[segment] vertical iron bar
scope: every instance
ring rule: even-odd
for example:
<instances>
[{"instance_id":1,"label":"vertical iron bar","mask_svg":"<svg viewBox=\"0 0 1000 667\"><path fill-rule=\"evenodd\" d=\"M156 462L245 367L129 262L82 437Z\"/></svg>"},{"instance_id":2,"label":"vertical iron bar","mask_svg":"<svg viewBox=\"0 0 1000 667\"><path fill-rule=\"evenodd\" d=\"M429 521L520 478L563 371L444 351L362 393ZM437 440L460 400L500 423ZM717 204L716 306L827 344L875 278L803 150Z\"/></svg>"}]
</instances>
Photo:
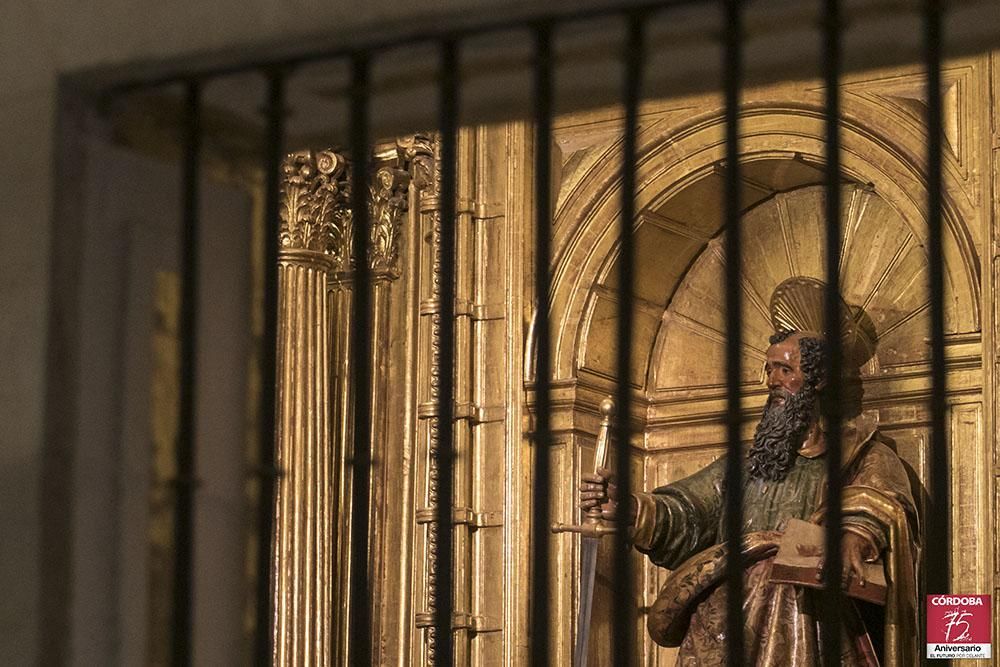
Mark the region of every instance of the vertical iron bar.
<instances>
[{"instance_id":1,"label":"vertical iron bar","mask_svg":"<svg viewBox=\"0 0 1000 667\"><path fill-rule=\"evenodd\" d=\"M624 56L624 132L622 164L622 205L619 230L620 240L619 272L620 298L617 316L616 399L618 418L613 422L615 438L615 465L620 496L626 499L631 495L631 363L634 322L634 261L635 249L633 227L636 216L635 211L638 110L641 88L644 47L644 14L633 13L629 14ZM619 664L627 665L635 664L634 647L635 628L634 623L635 602L631 593L632 578L631 549L624 531L615 534L613 594L615 612L612 616L613 652Z\"/></svg>"},{"instance_id":2,"label":"vertical iron bar","mask_svg":"<svg viewBox=\"0 0 1000 667\"><path fill-rule=\"evenodd\" d=\"M284 71L276 70L269 74L266 114L266 138L264 160L264 176L266 181L265 204L263 282L263 326L260 363L261 381L259 413L259 468L258 531L255 648L255 664L269 664L272 659L272 643L271 550L273 525L275 468L276 370L278 287L278 239L281 167L284 138L284 112L285 80Z\"/></svg>"},{"instance_id":3,"label":"vertical iron bar","mask_svg":"<svg viewBox=\"0 0 1000 667\"><path fill-rule=\"evenodd\" d=\"M350 591L349 619L351 640L348 648L350 665L373 665L373 648L371 640L371 596L368 562L369 522L369 499L371 464L371 396L372 370L371 364L372 318L371 314L372 284L368 253L370 239L368 165L369 143L369 56L367 52L359 52L354 56L352 64L352 94L350 114L351 186L351 206L353 227L352 258L354 278L350 334L351 382L353 397L353 450L351 458L352 476Z\"/></svg>"},{"instance_id":4,"label":"vertical iron bar","mask_svg":"<svg viewBox=\"0 0 1000 667\"><path fill-rule=\"evenodd\" d=\"M453 530L454 404L455 346L456 204L458 93L458 45L451 39L442 41L439 110L439 126L441 134L441 166L440 213L441 219L440 254L441 258L440 281L440 364L438 371L440 386L438 411L439 419L438 484L436 563L437 595L434 622L436 639L435 664L450 667L454 658L454 638L452 634L452 624L454 597Z\"/></svg>"},{"instance_id":5,"label":"vertical iron bar","mask_svg":"<svg viewBox=\"0 0 1000 667\"><path fill-rule=\"evenodd\" d=\"M550 460L551 434L550 412L551 406L551 351L549 311L551 240L551 176L552 80L551 27L548 23L537 26L535 37L534 93L535 153L535 180L534 187L536 228L535 234L536 348L536 402L534 451L535 461L532 531L532 617L531 659L534 666L541 667L549 663L550 628L549 610Z\"/></svg>"},{"instance_id":6,"label":"vertical iron bar","mask_svg":"<svg viewBox=\"0 0 1000 667\"><path fill-rule=\"evenodd\" d=\"M839 290L841 194L840 92L839 87L841 61L839 0L825 0L823 24L823 72L825 91L826 170L824 174L825 190L825 237L826 259L825 324L828 346L827 384L822 407L826 425L827 495L826 499L824 589L821 619L821 649L824 666L831 667L841 663L841 605L843 600L841 579L842 561L841 550L842 480L841 467L841 380L842 376L841 301Z\"/></svg>"},{"instance_id":7,"label":"vertical iron bar","mask_svg":"<svg viewBox=\"0 0 1000 667\"><path fill-rule=\"evenodd\" d=\"M926 523L925 544L946 545L942 548L927 549L926 572L926 592L933 594L949 593L951 566L950 513L950 460L946 435L946 377L945 373L943 224L942 213L942 135L941 64L941 0L926 0L924 8L925 50L927 72L928 182L927 217L928 223L929 277L931 336L931 448L930 455L931 501Z\"/></svg>"},{"instance_id":8,"label":"vertical iron bar","mask_svg":"<svg viewBox=\"0 0 1000 667\"><path fill-rule=\"evenodd\" d=\"M725 106L725 158L727 167L725 171L724 204L726 226L725 245L726 345L727 410L726 417L727 435L725 535L729 557L726 563L726 644L727 664L731 667L742 665L744 651L743 578L741 554L743 473L743 455L741 445L741 428L742 416L740 390L742 330L741 293L740 285L742 268L740 212L739 111L742 70L742 14L739 0L727 0L725 7L724 61L723 66Z\"/></svg>"},{"instance_id":9,"label":"vertical iron bar","mask_svg":"<svg viewBox=\"0 0 1000 667\"><path fill-rule=\"evenodd\" d=\"M193 554L193 497L195 478L196 361L197 343L199 282L199 202L201 134L201 85L195 81L187 83L183 129L181 262L180 344L180 396L178 416L179 421L176 450L175 509L174 543L175 551L172 620L172 664L176 666L187 665L191 662Z\"/></svg>"}]
</instances>

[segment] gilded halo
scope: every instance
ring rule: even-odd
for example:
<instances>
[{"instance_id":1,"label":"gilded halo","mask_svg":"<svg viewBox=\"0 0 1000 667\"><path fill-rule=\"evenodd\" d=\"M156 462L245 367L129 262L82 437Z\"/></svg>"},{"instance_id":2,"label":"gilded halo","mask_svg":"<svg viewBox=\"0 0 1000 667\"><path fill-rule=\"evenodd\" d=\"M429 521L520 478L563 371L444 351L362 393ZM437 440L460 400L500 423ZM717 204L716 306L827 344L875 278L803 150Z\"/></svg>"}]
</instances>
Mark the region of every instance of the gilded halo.
<instances>
[{"instance_id":1,"label":"gilded halo","mask_svg":"<svg viewBox=\"0 0 1000 667\"><path fill-rule=\"evenodd\" d=\"M825 297L826 283L818 279L804 276L794 276L783 281L774 290L770 302L771 323L775 331L795 331L826 338L826 328L824 324ZM841 341L845 363L858 368L874 355L876 344L874 333L866 330L863 309L852 308L840 298L841 327Z\"/></svg>"}]
</instances>

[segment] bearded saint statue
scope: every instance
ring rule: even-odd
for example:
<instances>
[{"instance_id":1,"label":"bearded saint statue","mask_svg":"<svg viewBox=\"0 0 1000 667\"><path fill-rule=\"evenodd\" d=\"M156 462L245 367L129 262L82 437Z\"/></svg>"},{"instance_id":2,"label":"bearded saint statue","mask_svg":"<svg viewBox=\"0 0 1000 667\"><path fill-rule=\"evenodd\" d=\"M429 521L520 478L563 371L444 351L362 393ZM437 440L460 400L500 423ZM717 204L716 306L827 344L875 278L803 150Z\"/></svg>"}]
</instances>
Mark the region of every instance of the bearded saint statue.
<instances>
[{"instance_id":1,"label":"bearded saint statue","mask_svg":"<svg viewBox=\"0 0 1000 667\"><path fill-rule=\"evenodd\" d=\"M796 276L779 285L771 302L772 323L777 331L771 338L764 369L769 396L751 445L745 449L742 495L745 569L743 613L746 661L754 665L820 665L820 591L797 585L770 581L772 565L785 524L794 518L822 524L826 491L826 444L821 409L826 379L827 340L822 332L823 282ZM600 505L605 519L626 521L632 545L657 565L672 570L646 621L653 640L664 646L679 646L678 666L722 665L726 662L725 519L725 455L690 477L622 500L608 469L582 476L581 505L584 510ZM881 436L874 421L861 415L859 394L856 406L844 405L843 415L850 417L842 426L843 514L842 555L844 583L852 576L864 581L864 563L883 563L888 584L884 609L844 597L841 652L843 665L917 665L916 565L919 556L918 519L908 473L888 440ZM842 329L845 366L853 364L857 387L857 367L873 354L874 344L845 308Z\"/></svg>"}]
</instances>

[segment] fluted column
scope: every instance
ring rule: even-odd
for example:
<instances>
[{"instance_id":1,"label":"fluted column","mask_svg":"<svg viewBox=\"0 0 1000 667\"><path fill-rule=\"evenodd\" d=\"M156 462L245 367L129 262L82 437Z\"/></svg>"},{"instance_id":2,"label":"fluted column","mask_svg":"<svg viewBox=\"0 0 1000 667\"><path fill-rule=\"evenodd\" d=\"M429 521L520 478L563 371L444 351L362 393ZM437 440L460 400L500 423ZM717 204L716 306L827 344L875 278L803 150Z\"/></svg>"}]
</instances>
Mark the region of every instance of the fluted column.
<instances>
[{"instance_id":1,"label":"fluted column","mask_svg":"<svg viewBox=\"0 0 1000 667\"><path fill-rule=\"evenodd\" d=\"M386 626L395 615L383 613L382 602L391 592L386 591L388 568L398 562L397 545L387 543L390 522L400 520L396 513L386 509L388 502L398 503L400 499L387 497L389 487L398 488L405 484L391 484L393 476L410 474L388 450L388 422L391 410L387 372L391 347L390 320L392 300L405 297L391 288L400 276L400 240L407 215L411 172L428 159L427 138L417 135L376 146L367 167L370 171L368 199L371 226L368 257L371 280L371 340L364 343L370 354L368 360L373 370L371 391L363 417L369 420L371 439L370 459L372 463L369 500L371 518L368 542L371 604L374 611L371 628L353 628L344 608L334 610L335 619L334 664L346 664L349 643L356 632L370 636L379 660L387 631ZM329 288L334 376L332 383L332 401L335 424L334 447L338 454L335 464L337 503L340 512L337 543L335 597L346 601L352 593L350 589L351 519L351 467L341 453L349 451L353 438L355 396L350 383L352 359L349 320L354 296L355 274L348 255L347 261L331 278Z\"/></svg>"},{"instance_id":2,"label":"fluted column","mask_svg":"<svg viewBox=\"0 0 1000 667\"><path fill-rule=\"evenodd\" d=\"M351 475L346 455L352 448L355 419L370 419L372 475L370 506L375 516L367 539L372 578L373 608L384 593L383 563L387 558L385 516L376 509L384 505L388 475L399 467L385 464L389 409L387 401L390 286L400 275L399 239L408 207L409 169L430 159L427 139L417 136L378 146L362 167L372 171L367 199L371 226L368 260L372 282L372 340L364 341L374 370L372 388L364 410L355 409L356 396L350 383L352 377L349 326L354 280L349 182L351 166L343 156L331 151L294 153L285 162L280 236L277 437L276 463L280 472L275 503L275 531L273 536L274 664L281 665L345 664L349 637L358 632L370 637L378 647L384 630L381 614L374 615L372 628L351 628L345 612L350 595Z\"/></svg>"},{"instance_id":3,"label":"fluted column","mask_svg":"<svg viewBox=\"0 0 1000 667\"><path fill-rule=\"evenodd\" d=\"M329 346L327 287L329 276L343 266L350 235L350 225L345 158L331 151L313 152L292 153L284 162L279 261L276 464L280 473L276 486L274 531L272 545L272 588L274 603L274 665L329 665L333 611L333 560L336 544L332 473L334 456L329 419Z\"/></svg>"}]
</instances>

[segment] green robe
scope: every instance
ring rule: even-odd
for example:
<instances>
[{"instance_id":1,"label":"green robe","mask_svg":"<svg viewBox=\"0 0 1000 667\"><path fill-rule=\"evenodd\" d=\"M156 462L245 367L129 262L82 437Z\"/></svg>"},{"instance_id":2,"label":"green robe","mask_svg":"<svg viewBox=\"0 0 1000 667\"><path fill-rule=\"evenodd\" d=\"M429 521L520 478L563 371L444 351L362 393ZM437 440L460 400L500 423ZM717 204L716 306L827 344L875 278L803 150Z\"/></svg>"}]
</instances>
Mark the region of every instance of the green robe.
<instances>
[{"instance_id":1,"label":"green robe","mask_svg":"<svg viewBox=\"0 0 1000 667\"><path fill-rule=\"evenodd\" d=\"M675 483L655 489L650 495L656 515L653 521L655 528L647 542L635 545L656 564L672 570L695 554L713 545L722 543L725 538L725 504L723 489L726 461L724 456L698 472ZM812 458L798 456L786 478L779 482L768 482L757 479L750 480L744 470L743 504L743 533L776 530L782 532L789 518L808 520L821 507L825 488L826 457L822 455ZM845 517L845 523L857 525L871 538L879 552L886 542L884 531L875 522L860 516Z\"/></svg>"}]
</instances>

